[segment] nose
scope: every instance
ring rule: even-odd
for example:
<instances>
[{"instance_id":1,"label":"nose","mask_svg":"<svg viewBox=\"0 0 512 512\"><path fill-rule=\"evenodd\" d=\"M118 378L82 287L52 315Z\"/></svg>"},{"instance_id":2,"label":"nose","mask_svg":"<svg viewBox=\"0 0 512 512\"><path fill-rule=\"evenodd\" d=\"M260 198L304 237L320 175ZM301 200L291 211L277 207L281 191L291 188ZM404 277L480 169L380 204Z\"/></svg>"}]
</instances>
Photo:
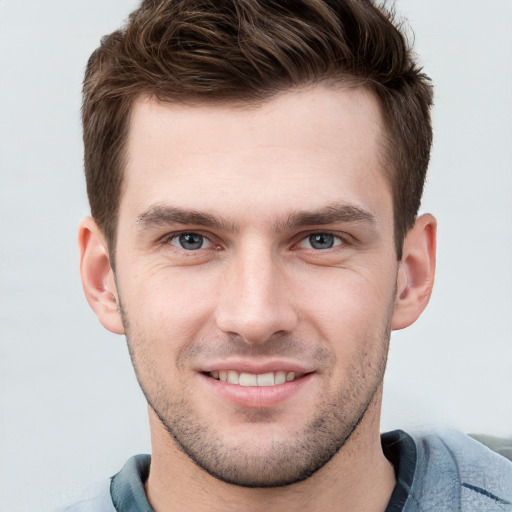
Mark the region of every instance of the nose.
<instances>
[{"instance_id":1,"label":"nose","mask_svg":"<svg viewBox=\"0 0 512 512\"><path fill-rule=\"evenodd\" d=\"M219 291L219 298L216 314L216 320L218 328L228 334L238 336L248 343L263 343L275 336L290 333L295 327L297 323L297 316L293 306L291 293L287 288L282 266L275 255L261 247L257 248L254 246L233 257Z\"/></svg>"}]
</instances>

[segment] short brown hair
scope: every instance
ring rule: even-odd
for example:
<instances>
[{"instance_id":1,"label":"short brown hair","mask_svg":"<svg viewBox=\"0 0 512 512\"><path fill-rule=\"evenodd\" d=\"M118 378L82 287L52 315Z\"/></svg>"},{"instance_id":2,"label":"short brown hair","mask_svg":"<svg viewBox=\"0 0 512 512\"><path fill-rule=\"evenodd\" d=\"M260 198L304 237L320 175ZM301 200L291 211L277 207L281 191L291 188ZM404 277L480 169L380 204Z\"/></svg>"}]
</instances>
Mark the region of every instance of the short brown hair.
<instances>
[{"instance_id":1,"label":"short brown hair","mask_svg":"<svg viewBox=\"0 0 512 512\"><path fill-rule=\"evenodd\" d=\"M115 247L118 210L121 196L127 137L132 106L136 98L146 95L162 102L183 101L203 102L260 101L284 90L320 83L332 84L350 82L366 87L378 97L387 126L387 160L391 165L391 183L394 205L395 243L399 260L404 238L415 221L420 204L429 158L432 139L430 116L432 89L429 79L416 64L406 38L393 21L393 14L367 0L221 0L146 0L131 14L125 27L103 38L100 46L89 59L84 82L82 112L87 189L92 214L107 238L111 253Z\"/></svg>"}]
</instances>

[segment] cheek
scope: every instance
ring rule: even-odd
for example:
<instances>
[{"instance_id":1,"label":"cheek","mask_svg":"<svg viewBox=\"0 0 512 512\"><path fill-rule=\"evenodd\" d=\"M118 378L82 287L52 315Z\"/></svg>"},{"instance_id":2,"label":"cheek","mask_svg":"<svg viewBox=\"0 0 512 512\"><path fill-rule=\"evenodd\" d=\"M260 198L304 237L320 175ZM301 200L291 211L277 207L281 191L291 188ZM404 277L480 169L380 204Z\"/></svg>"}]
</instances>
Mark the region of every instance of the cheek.
<instances>
[{"instance_id":1,"label":"cheek","mask_svg":"<svg viewBox=\"0 0 512 512\"><path fill-rule=\"evenodd\" d=\"M328 284L323 290L306 286L301 287L300 293L302 297L300 317L306 331L312 329L329 346L336 358L337 366L341 372L347 372L351 365L371 364L372 366L382 359L383 351L387 350L390 323L394 304L394 284L392 274L385 279L371 278L360 273L343 270L323 280Z\"/></svg>"},{"instance_id":2,"label":"cheek","mask_svg":"<svg viewBox=\"0 0 512 512\"><path fill-rule=\"evenodd\" d=\"M332 328L340 325L369 326L380 321L384 317L389 315L390 304L394 302L395 275L389 272L385 275L381 274L348 269L330 269L321 275L313 276L308 280L295 280L301 284L296 291L295 296L300 297L302 313L317 318L320 324Z\"/></svg>"},{"instance_id":3,"label":"cheek","mask_svg":"<svg viewBox=\"0 0 512 512\"><path fill-rule=\"evenodd\" d=\"M133 304L132 311L137 316L147 315L145 320L155 322L170 321L174 324L180 323L180 319L184 319L202 314L202 310L209 308L214 296L215 285L212 273L203 270L198 267L190 268L185 268L166 266L165 263L151 266L132 266L130 272L122 282L121 291L124 302L129 302Z\"/></svg>"},{"instance_id":4,"label":"cheek","mask_svg":"<svg viewBox=\"0 0 512 512\"><path fill-rule=\"evenodd\" d=\"M127 334L134 352L144 352L145 359L151 359L160 366L173 363L184 346L203 336L212 317L213 301L215 294L210 292L211 286L207 281L189 273L177 272L170 269L160 271L134 271L131 279L120 280L119 292L125 318Z\"/></svg>"}]
</instances>

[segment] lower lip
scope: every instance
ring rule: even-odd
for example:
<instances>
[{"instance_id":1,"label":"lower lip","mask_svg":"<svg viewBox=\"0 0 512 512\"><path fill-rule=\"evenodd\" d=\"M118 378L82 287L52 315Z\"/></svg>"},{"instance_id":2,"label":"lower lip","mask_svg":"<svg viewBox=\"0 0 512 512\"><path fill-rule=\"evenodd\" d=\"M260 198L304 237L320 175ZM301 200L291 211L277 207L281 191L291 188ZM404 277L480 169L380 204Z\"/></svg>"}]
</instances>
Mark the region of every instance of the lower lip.
<instances>
[{"instance_id":1,"label":"lower lip","mask_svg":"<svg viewBox=\"0 0 512 512\"><path fill-rule=\"evenodd\" d=\"M205 384L216 394L222 399L239 406L250 408L267 408L279 405L297 395L302 388L308 384L313 377L312 373L303 376L293 381L273 386L245 386L237 385L215 379L203 374L200 374Z\"/></svg>"}]
</instances>

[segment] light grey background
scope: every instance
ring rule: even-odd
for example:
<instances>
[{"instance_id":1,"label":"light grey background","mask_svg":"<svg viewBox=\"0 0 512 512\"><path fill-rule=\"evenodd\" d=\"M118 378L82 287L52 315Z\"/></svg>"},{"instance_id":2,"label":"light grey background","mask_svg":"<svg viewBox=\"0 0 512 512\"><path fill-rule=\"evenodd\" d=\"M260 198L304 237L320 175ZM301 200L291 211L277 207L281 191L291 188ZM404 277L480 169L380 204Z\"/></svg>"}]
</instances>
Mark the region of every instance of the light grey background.
<instances>
[{"instance_id":1,"label":"light grey background","mask_svg":"<svg viewBox=\"0 0 512 512\"><path fill-rule=\"evenodd\" d=\"M3 511L49 510L88 483L115 473L131 454L150 451L145 404L134 378L123 338L102 330L82 295L77 265L76 230L80 218L88 212L83 178L79 116L81 79L86 61L102 35L116 28L137 2L117 0L0 0L0 455L0 501ZM423 210L435 213L439 221L438 277L431 303L423 317L412 328L394 334L386 384L382 430L439 424L449 424L464 430L512 437L512 0L399 0L397 12L408 17L415 33L417 54L436 85L435 145Z\"/></svg>"}]
</instances>

